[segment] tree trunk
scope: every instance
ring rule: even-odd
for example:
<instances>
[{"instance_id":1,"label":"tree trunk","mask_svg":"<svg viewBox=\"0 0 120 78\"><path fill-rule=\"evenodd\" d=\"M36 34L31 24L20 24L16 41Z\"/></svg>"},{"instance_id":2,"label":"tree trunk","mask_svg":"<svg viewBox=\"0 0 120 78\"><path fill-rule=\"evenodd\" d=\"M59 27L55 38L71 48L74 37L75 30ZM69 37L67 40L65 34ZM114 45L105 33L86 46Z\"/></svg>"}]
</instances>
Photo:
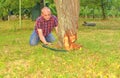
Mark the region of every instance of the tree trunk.
<instances>
[{"instance_id":1,"label":"tree trunk","mask_svg":"<svg viewBox=\"0 0 120 78\"><path fill-rule=\"evenodd\" d=\"M22 24L21 20L22 22L21 15L21 0L19 0L19 25L21 29L22 27L21 22Z\"/></svg>"},{"instance_id":2,"label":"tree trunk","mask_svg":"<svg viewBox=\"0 0 120 78\"><path fill-rule=\"evenodd\" d=\"M105 9L104 5L105 5L103 1L104 0L101 0L101 7L102 11L103 19L106 19Z\"/></svg>"},{"instance_id":3,"label":"tree trunk","mask_svg":"<svg viewBox=\"0 0 120 78\"><path fill-rule=\"evenodd\" d=\"M80 48L80 46L75 44L74 44L74 42L77 38L78 21L79 17L79 9L80 11L79 6L79 0L54 0L56 5L58 18L59 25L58 26L58 30L59 34L58 32L59 39L59 43L61 47L63 47L68 50L74 49L79 48ZM75 48L74 45L75 45L77 47Z\"/></svg>"},{"instance_id":4,"label":"tree trunk","mask_svg":"<svg viewBox=\"0 0 120 78\"><path fill-rule=\"evenodd\" d=\"M40 9L42 6L42 9L45 5L46 7L45 0L40 0L40 7L41 5Z\"/></svg>"}]
</instances>

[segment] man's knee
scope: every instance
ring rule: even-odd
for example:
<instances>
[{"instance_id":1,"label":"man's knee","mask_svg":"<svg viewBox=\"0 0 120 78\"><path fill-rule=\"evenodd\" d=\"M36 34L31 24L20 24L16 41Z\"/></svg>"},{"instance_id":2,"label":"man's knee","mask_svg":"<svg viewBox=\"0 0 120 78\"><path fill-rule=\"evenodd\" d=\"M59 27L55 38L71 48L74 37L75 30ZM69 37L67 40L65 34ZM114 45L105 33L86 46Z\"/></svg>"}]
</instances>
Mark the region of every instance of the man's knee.
<instances>
[{"instance_id":1,"label":"man's knee","mask_svg":"<svg viewBox=\"0 0 120 78\"><path fill-rule=\"evenodd\" d=\"M54 42L55 41L55 37L51 34L50 34L46 37L46 41L49 42Z\"/></svg>"},{"instance_id":2,"label":"man's knee","mask_svg":"<svg viewBox=\"0 0 120 78\"><path fill-rule=\"evenodd\" d=\"M34 46L38 44L38 42L31 41L28 43L32 46Z\"/></svg>"}]
</instances>

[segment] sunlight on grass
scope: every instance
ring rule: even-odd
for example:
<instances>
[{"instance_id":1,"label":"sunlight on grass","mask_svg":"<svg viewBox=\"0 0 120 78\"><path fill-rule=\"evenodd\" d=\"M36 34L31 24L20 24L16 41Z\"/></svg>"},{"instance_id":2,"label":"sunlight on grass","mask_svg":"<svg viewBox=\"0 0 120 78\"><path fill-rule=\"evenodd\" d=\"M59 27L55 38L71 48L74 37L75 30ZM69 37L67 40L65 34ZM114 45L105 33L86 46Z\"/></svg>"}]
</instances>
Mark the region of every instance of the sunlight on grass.
<instances>
[{"instance_id":1,"label":"sunlight on grass","mask_svg":"<svg viewBox=\"0 0 120 78\"><path fill-rule=\"evenodd\" d=\"M99 20L87 20L88 21L97 23L95 27L86 27L82 26L83 21L87 19L81 19L79 22L78 38L77 43L81 44L83 46L82 50L79 50L67 52L57 52L44 48L39 44L36 46L30 46L29 43L29 38L34 28L34 23L36 22L29 20L23 20L22 23L22 28L21 30L18 24L18 21L0 21L0 78L120 78L120 51L120 32L119 19L109 20L103 20L105 21Z\"/></svg>"}]
</instances>

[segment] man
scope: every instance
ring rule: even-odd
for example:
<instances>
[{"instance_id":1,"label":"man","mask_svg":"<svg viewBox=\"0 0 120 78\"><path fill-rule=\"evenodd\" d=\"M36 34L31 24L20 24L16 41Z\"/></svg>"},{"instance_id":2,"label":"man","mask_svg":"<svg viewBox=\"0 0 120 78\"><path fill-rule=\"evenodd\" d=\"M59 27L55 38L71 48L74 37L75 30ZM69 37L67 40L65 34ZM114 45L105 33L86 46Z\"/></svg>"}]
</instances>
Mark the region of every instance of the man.
<instances>
[{"instance_id":1,"label":"man","mask_svg":"<svg viewBox=\"0 0 120 78\"><path fill-rule=\"evenodd\" d=\"M54 27L57 33L57 27L58 29L57 24L58 26L58 21L56 17L57 16L51 15L51 12L49 8L47 7L43 7L45 8L42 8L41 12L41 16L38 17L36 21L35 28L30 38L30 45L34 45L33 46L38 44L39 41L43 42L42 43L47 45L51 44L51 41L52 43L55 39L53 35L52 36L51 32Z\"/></svg>"}]
</instances>

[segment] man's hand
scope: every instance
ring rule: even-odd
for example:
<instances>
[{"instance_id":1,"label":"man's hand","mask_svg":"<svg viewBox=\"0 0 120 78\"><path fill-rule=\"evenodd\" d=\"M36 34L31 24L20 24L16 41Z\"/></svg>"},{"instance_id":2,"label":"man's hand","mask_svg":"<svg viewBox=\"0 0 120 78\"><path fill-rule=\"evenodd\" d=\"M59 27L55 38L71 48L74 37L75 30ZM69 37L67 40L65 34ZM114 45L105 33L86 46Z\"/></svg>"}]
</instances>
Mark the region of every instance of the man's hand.
<instances>
[{"instance_id":1,"label":"man's hand","mask_svg":"<svg viewBox=\"0 0 120 78\"><path fill-rule=\"evenodd\" d=\"M43 44L47 45L51 44L50 43L46 41L45 36L44 38L42 29L38 29L38 31L39 37Z\"/></svg>"},{"instance_id":2,"label":"man's hand","mask_svg":"<svg viewBox=\"0 0 120 78\"><path fill-rule=\"evenodd\" d=\"M49 42L47 42L43 44L47 45L51 45L53 44Z\"/></svg>"}]
</instances>

